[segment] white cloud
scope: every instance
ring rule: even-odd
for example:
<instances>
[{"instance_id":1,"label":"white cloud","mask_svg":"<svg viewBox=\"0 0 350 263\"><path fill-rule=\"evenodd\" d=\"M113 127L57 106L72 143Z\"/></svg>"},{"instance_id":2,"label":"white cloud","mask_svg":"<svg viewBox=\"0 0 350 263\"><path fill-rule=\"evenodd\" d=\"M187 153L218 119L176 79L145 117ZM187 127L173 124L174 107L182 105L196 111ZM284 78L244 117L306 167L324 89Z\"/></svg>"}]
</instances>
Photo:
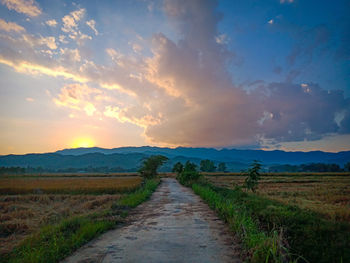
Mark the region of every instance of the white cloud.
<instances>
[{"instance_id":1,"label":"white cloud","mask_svg":"<svg viewBox=\"0 0 350 263\"><path fill-rule=\"evenodd\" d=\"M67 38L63 35L59 35L59 41L64 44L67 44L69 42L65 39Z\"/></svg>"},{"instance_id":2,"label":"white cloud","mask_svg":"<svg viewBox=\"0 0 350 263\"><path fill-rule=\"evenodd\" d=\"M292 3L295 1L293 0L280 0L281 5L282 4L287 3Z\"/></svg>"},{"instance_id":3,"label":"white cloud","mask_svg":"<svg viewBox=\"0 0 350 263\"><path fill-rule=\"evenodd\" d=\"M2 4L6 5L9 10L15 10L16 12L25 14L29 16L33 17L37 16L41 14L41 11L37 3L33 0L2 0Z\"/></svg>"},{"instance_id":4,"label":"white cloud","mask_svg":"<svg viewBox=\"0 0 350 263\"><path fill-rule=\"evenodd\" d=\"M52 27L56 27L57 23L58 22L54 19L50 20L49 20L45 22L48 26Z\"/></svg>"},{"instance_id":5,"label":"white cloud","mask_svg":"<svg viewBox=\"0 0 350 263\"><path fill-rule=\"evenodd\" d=\"M228 36L225 34L220 34L220 35L215 37L215 39L216 43L221 44L227 44L228 42Z\"/></svg>"},{"instance_id":6,"label":"white cloud","mask_svg":"<svg viewBox=\"0 0 350 263\"><path fill-rule=\"evenodd\" d=\"M90 20L85 23L94 31L95 35L98 35L98 30L97 32L95 25L96 27L96 23L94 20Z\"/></svg>"},{"instance_id":7,"label":"white cloud","mask_svg":"<svg viewBox=\"0 0 350 263\"><path fill-rule=\"evenodd\" d=\"M8 32L14 31L15 32L23 32L26 30L23 27L13 22L7 22L4 20L0 18L0 30L2 30Z\"/></svg>"},{"instance_id":8,"label":"white cloud","mask_svg":"<svg viewBox=\"0 0 350 263\"><path fill-rule=\"evenodd\" d=\"M63 17L62 20L63 24L62 31L68 33L73 32L77 29L78 25L77 24L82 18L85 14L86 10L83 8L81 8L81 9L73 11L69 14Z\"/></svg>"}]
</instances>

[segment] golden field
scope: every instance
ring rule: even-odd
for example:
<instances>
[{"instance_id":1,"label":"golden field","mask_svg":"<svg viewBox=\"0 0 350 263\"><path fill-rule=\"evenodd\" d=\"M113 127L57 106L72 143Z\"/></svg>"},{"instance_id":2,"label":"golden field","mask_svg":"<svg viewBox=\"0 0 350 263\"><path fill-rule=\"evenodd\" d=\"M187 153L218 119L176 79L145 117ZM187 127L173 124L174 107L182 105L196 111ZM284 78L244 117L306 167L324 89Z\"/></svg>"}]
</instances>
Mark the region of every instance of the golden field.
<instances>
[{"instance_id":1,"label":"golden field","mask_svg":"<svg viewBox=\"0 0 350 263\"><path fill-rule=\"evenodd\" d=\"M0 194L20 194L31 193L35 194L48 193L113 193L132 190L139 186L142 180L142 178L138 176L108 177L64 177L46 177L38 176L36 177L9 177L0 179Z\"/></svg>"},{"instance_id":2,"label":"golden field","mask_svg":"<svg viewBox=\"0 0 350 263\"><path fill-rule=\"evenodd\" d=\"M296 205L301 208L310 210L318 213L326 218L338 221L346 221L350 222L350 176L346 175L342 176L339 174L331 176L327 175L324 176L308 174L290 174L284 177L281 173L274 176L268 175L261 176L257 193L270 199L277 200L290 205ZM244 185L245 176L235 174L210 176L207 174L206 178L215 185L220 187L233 188Z\"/></svg>"},{"instance_id":3,"label":"golden field","mask_svg":"<svg viewBox=\"0 0 350 263\"><path fill-rule=\"evenodd\" d=\"M56 176L52 177L42 177L42 176L30 177L16 176L12 177L0 178L0 255L9 252L25 238L29 235L34 233L45 225L59 223L62 219L70 217L89 214L103 211L111 207L114 202L123 196L123 192L127 192L136 188L141 184L142 178L137 176L121 177L60 177Z\"/></svg>"}]
</instances>

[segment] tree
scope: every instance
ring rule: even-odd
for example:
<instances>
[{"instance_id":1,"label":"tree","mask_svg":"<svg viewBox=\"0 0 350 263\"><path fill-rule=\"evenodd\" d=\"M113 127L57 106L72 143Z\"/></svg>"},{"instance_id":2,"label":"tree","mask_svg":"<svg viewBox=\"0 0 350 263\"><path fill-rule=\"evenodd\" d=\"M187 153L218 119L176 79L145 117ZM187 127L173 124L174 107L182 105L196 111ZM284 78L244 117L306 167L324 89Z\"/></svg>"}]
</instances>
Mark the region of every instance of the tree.
<instances>
[{"instance_id":1,"label":"tree","mask_svg":"<svg viewBox=\"0 0 350 263\"><path fill-rule=\"evenodd\" d=\"M258 182L260 178L260 174L261 164L259 161L255 160L254 160L250 167L246 172L247 177L245 180L245 186L248 190L252 190L254 193L258 186Z\"/></svg>"},{"instance_id":2,"label":"tree","mask_svg":"<svg viewBox=\"0 0 350 263\"><path fill-rule=\"evenodd\" d=\"M224 162L220 162L222 163L219 163L217 170L218 171L222 172L226 172L226 164Z\"/></svg>"},{"instance_id":3,"label":"tree","mask_svg":"<svg viewBox=\"0 0 350 263\"><path fill-rule=\"evenodd\" d=\"M350 162L349 162L344 165L344 170L350 172Z\"/></svg>"},{"instance_id":4,"label":"tree","mask_svg":"<svg viewBox=\"0 0 350 263\"><path fill-rule=\"evenodd\" d=\"M197 165L188 161L187 161L184 167L182 172L179 174L178 174L177 178L179 181L181 183L186 185L199 179L201 175L200 174L197 170Z\"/></svg>"},{"instance_id":5,"label":"tree","mask_svg":"<svg viewBox=\"0 0 350 263\"><path fill-rule=\"evenodd\" d=\"M204 172L214 172L216 168L214 162L210 160L206 159L207 160L201 160L200 165L200 170Z\"/></svg>"},{"instance_id":6,"label":"tree","mask_svg":"<svg viewBox=\"0 0 350 263\"><path fill-rule=\"evenodd\" d=\"M183 171L186 172L196 172L197 170L197 166L196 164L189 161L188 160L185 164Z\"/></svg>"},{"instance_id":7,"label":"tree","mask_svg":"<svg viewBox=\"0 0 350 263\"><path fill-rule=\"evenodd\" d=\"M139 170L140 174L144 177L146 178L150 178L156 176L157 174L157 169L167 161L168 159L167 157L160 155L153 155L143 161L141 168Z\"/></svg>"},{"instance_id":8,"label":"tree","mask_svg":"<svg viewBox=\"0 0 350 263\"><path fill-rule=\"evenodd\" d=\"M184 167L182 163L180 162L178 162L173 166L172 171L173 172L174 172L178 174L179 174L183 171Z\"/></svg>"}]
</instances>

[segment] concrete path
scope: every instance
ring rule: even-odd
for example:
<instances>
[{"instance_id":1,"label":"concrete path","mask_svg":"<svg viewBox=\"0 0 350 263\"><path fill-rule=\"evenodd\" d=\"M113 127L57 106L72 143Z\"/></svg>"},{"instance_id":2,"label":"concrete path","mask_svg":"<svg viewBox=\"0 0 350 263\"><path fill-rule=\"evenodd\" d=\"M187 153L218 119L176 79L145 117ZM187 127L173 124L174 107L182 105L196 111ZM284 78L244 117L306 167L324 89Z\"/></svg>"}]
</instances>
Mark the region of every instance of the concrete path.
<instances>
[{"instance_id":1,"label":"concrete path","mask_svg":"<svg viewBox=\"0 0 350 263\"><path fill-rule=\"evenodd\" d=\"M202 200L189 189L180 185L175 179L164 178L161 184L149 200L132 211L130 224L108 232L84 246L71 256L67 258L62 262L86 263L99 262L189 262L193 263L216 262L241 262L238 257L238 250L227 227Z\"/></svg>"}]
</instances>

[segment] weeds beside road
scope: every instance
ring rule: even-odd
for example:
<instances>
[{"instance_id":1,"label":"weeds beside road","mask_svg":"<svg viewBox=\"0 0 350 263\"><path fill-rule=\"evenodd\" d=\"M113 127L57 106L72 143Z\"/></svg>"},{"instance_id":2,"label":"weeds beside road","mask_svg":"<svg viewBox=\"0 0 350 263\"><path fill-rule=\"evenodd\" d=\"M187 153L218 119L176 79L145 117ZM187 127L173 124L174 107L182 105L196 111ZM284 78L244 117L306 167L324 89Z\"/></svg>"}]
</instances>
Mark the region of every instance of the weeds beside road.
<instances>
[{"instance_id":1,"label":"weeds beside road","mask_svg":"<svg viewBox=\"0 0 350 263\"><path fill-rule=\"evenodd\" d=\"M350 262L350 224L347 222L338 222L322 218L320 215L309 210L302 209L296 206L289 205L257 195L257 194L244 192L238 187L235 189L228 189L214 186L203 178L194 183L189 184L196 194L200 195L209 205L213 209L229 224L231 228L238 236L243 244L250 261L257 262Z\"/></svg>"}]
</instances>

